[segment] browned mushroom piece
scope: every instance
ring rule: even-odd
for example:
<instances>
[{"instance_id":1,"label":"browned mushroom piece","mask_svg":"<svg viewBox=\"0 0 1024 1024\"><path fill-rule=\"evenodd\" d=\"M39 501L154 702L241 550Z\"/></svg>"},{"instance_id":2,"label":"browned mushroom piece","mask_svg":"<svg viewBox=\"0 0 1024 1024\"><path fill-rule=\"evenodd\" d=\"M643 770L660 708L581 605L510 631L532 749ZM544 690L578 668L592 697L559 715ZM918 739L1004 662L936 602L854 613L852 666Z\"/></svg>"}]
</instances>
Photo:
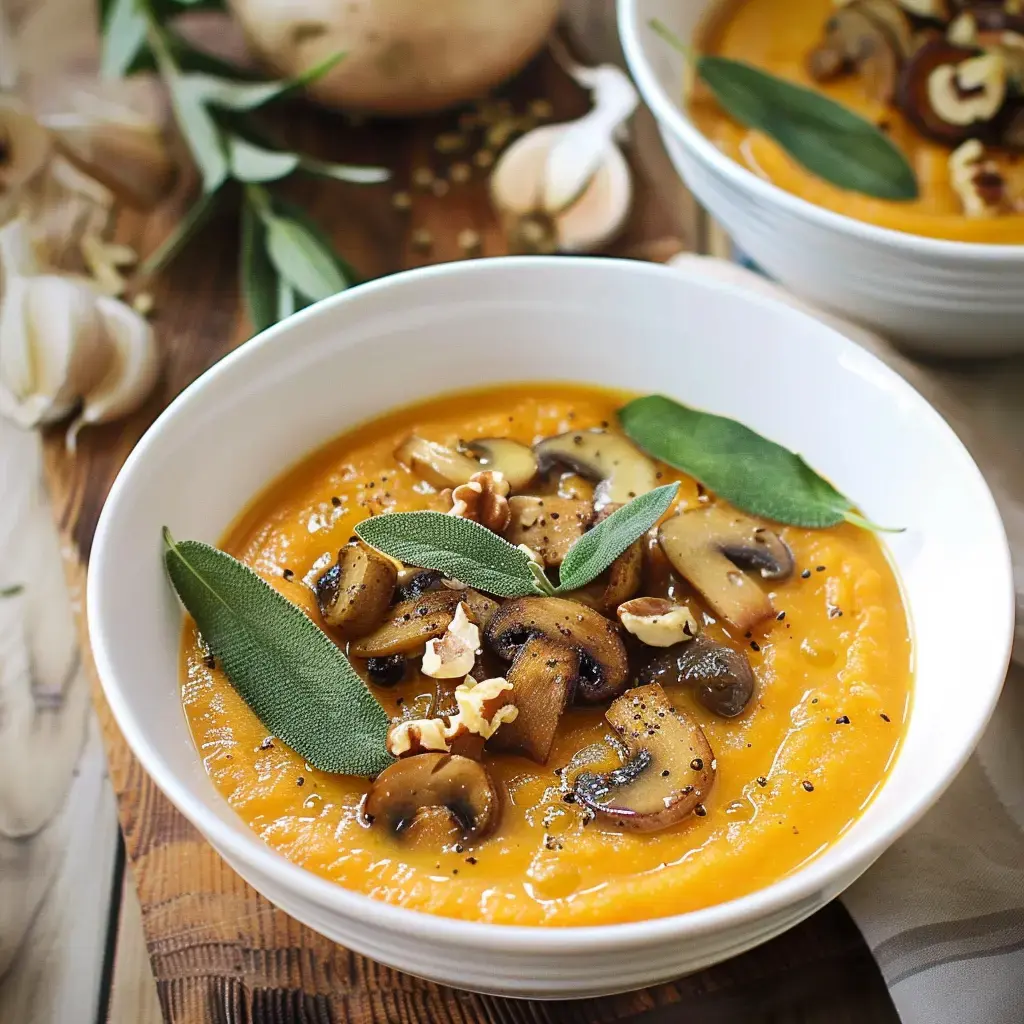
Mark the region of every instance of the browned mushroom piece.
<instances>
[{"instance_id":1,"label":"browned mushroom piece","mask_svg":"<svg viewBox=\"0 0 1024 1024\"><path fill-rule=\"evenodd\" d=\"M436 570L428 570L412 567L407 567L398 572L397 583L393 599L396 602L416 599L428 590L442 588L443 574Z\"/></svg>"},{"instance_id":2,"label":"browned mushroom piece","mask_svg":"<svg viewBox=\"0 0 1024 1024\"><path fill-rule=\"evenodd\" d=\"M614 701L606 712L606 719L626 746L629 759L623 766L603 775L583 773L576 778L573 790L577 802L619 826L634 831L651 832L677 824L706 800L714 781L716 765L712 750L698 723L689 715L673 706L661 686L652 684L632 689Z\"/></svg>"},{"instance_id":3,"label":"browned mushroom piece","mask_svg":"<svg viewBox=\"0 0 1024 1024\"><path fill-rule=\"evenodd\" d=\"M698 701L711 712L724 717L735 717L744 711L755 691L755 677L745 654L702 633L693 639L662 650L651 659L639 672L637 678L641 684L657 683L664 687L684 686L692 688Z\"/></svg>"},{"instance_id":4,"label":"browned mushroom piece","mask_svg":"<svg viewBox=\"0 0 1024 1024\"><path fill-rule=\"evenodd\" d=\"M991 139L998 134L998 120L1007 96L1006 62L999 53L984 53L976 48L955 45L940 37L934 37L919 48L904 66L897 91L896 104L912 124L927 137L946 144L956 144L970 138Z\"/></svg>"},{"instance_id":5,"label":"browned mushroom piece","mask_svg":"<svg viewBox=\"0 0 1024 1024\"><path fill-rule=\"evenodd\" d=\"M460 592L445 589L428 591L414 599L400 602L391 608L387 619L374 631L352 642L349 646L349 656L364 658L382 658L397 654L409 655L415 652L429 640L444 634L451 622L461 597Z\"/></svg>"},{"instance_id":6,"label":"browned mushroom piece","mask_svg":"<svg viewBox=\"0 0 1024 1024\"><path fill-rule=\"evenodd\" d=\"M426 836L415 834L421 830L433 836L442 836L454 826L462 840L482 839L495 828L500 814L500 801L496 787L484 767L472 759L445 753L423 753L396 761L382 772L371 784L364 806L365 813L374 828L383 828L396 838L424 840Z\"/></svg>"},{"instance_id":7,"label":"browned mushroom piece","mask_svg":"<svg viewBox=\"0 0 1024 1024\"><path fill-rule=\"evenodd\" d=\"M792 553L779 536L756 521L716 504L683 511L663 523L659 530L660 544L669 562L702 596L716 613L743 631L774 614L768 597L757 584L738 569L756 569L764 579L781 580L791 575L794 563Z\"/></svg>"},{"instance_id":8,"label":"browned mushroom piece","mask_svg":"<svg viewBox=\"0 0 1024 1024\"><path fill-rule=\"evenodd\" d=\"M561 715L571 701L579 673L580 657L579 651L539 635L530 638L518 651L505 677L513 686L513 700L519 712L515 720L503 725L489 741L489 749L524 755L542 765L548 760Z\"/></svg>"},{"instance_id":9,"label":"browned mushroom piece","mask_svg":"<svg viewBox=\"0 0 1024 1024\"><path fill-rule=\"evenodd\" d=\"M397 569L394 562L360 542L356 541L345 545L339 552L336 563L317 579L314 589L318 605L325 623L344 637L350 639L364 635L376 627L385 614L391 602L396 583Z\"/></svg>"},{"instance_id":10,"label":"browned mushroom piece","mask_svg":"<svg viewBox=\"0 0 1024 1024\"><path fill-rule=\"evenodd\" d=\"M593 521L593 507L590 503L550 496L544 497L521 495L508 498L511 520L503 536L514 545L525 544L537 553L548 568L560 565L571 547L583 534Z\"/></svg>"},{"instance_id":11,"label":"browned mushroom piece","mask_svg":"<svg viewBox=\"0 0 1024 1024\"><path fill-rule=\"evenodd\" d=\"M567 599L550 597L522 597L505 602L493 617L485 632L485 640L498 655L506 660L512 660L530 638L540 636L578 651L580 655L579 678L575 692L577 703L594 703L606 701L620 694L627 684L629 670L626 650L617 625L587 606Z\"/></svg>"},{"instance_id":12,"label":"browned mushroom piece","mask_svg":"<svg viewBox=\"0 0 1024 1024\"><path fill-rule=\"evenodd\" d=\"M531 448L509 438L482 438L465 443L465 447L478 459L481 467L488 470L501 472L512 491L522 490L534 479L538 470L537 458Z\"/></svg>"},{"instance_id":13,"label":"browned mushroom piece","mask_svg":"<svg viewBox=\"0 0 1024 1024\"><path fill-rule=\"evenodd\" d=\"M987 52L998 53L1005 62L1007 79L1012 85L1011 94L1019 97L1024 85L1024 12L1009 10L1007 5L992 2L975 4L966 8L949 27L947 34L949 41L958 45L979 47Z\"/></svg>"},{"instance_id":14,"label":"browned mushroom piece","mask_svg":"<svg viewBox=\"0 0 1024 1024\"><path fill-rule=\"evenodd\" d=\"M807 65L809 74L817 81L827 81L847 73L856 73L863 79L868 96L881 103L889 103L894 96L904 56L910 44L910 26L903 12L890 4L876 4L869 0L854 0L836 11L826 22L823 41L808 55Z\"/></svg>"},{"instance_id":15,"label":"browned mushroom piece","mask_svg":"<svg viewBox=\"0 0 1024 1024\"><path fill-rule=\"evenodd\" d=\"M468 482L481 468L477 461L451 448L412 434L407 437L394 452L395 458L418 476L436 488L454 487Z\"/></svg>"},{"instance_id":16,"label":"browned mushroom piece","mask_svg":"<svg viewBox=\"0 0 1024 1024\"><path fill-rule=\"evenodd\" d=\"M597 483L594 494L594 506L599 509L609 503L624 504L641 494L649 492L657 486L656 465L624 435L599 429L592 430L569 432L546 439L534 446L540 472L547 472L557 465L562 465Z\"/></svg>"}]
</instances>

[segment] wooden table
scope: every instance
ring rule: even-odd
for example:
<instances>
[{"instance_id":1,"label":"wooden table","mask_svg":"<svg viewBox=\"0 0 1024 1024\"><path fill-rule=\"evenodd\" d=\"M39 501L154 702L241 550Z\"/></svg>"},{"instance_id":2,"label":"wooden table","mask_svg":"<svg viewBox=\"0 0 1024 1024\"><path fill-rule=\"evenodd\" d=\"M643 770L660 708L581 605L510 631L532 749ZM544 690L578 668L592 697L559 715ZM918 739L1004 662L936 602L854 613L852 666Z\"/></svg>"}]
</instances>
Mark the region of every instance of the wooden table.
<instances>
[{"instance_id":1,"label":"wooden table","mask_svg":"<svg viewBox=\"0 0 1024 1024\"><path fill-rule=\"evenodd\" d=\"M130 754L97 687L95 699L123 834L123 857L102 841L88 868L52 876L95 891L89 971L74 970L77 999L41 998L41 988L66 983L41 971L27 978L17 956L0 961L0 1020L149 1024L163 1018L176 1024L342 1022L605 1022L841 1022L879 1024L898 1020L880 976L851 919L837 902L764 948L697 975L636 994L571 1003L526 1003L462 993L400 974L335 946L273 907L234 874L161 794ZM465 258L455 239L465 227L480 232L483 256L503 255L504 243L480 176L440 197L415 190L411 213L394 211L390 195L408 186L414 168L440 163L431 143L453 118L353 125L336 115L304 109L290 117L304 146L329 158L385 164L395 172L392 185L365 190L338 184L303 184L296 196L334 237L345 256L369 278L430 262ZM237 225L229 216L211 223L201 240L155 284L155 321L167 361L163 384L144 410L130 421L85 432L76 458L67 457L57 436L45 442L45 469L74 594L80 593L96 519L114 475L145 427L178 391L250 333L240 309L236 272ZM637 115L629 156L636 174L637 200L628 228L609 253L654 258L682 249L712 251L723 244L670 169L648 114ZM546 55L502 91L520 107L538 96L551 99L560 120L584 111L586 99ZM87 742L88 794L71 773L61 794L78 807L96 833L111 826L110 800L96 783L97 747ZM154 217L122 216L116 236L147 252L161 239L181 210L174 203ZM69 920L43 943L66 951L74 924ZM429 253L412 246L412 231L427 228L435 240ZM65 842L79 842L89 828L81 821L60 831ZM40 1007L37 1016L6 1016L4 1007ZM83 632L80 651L88 672L93 672ZM38 987L36 1002L21 998L33 983ZM7 864L0 842L0 882ZM81 742L82 722L68 742ZM113 892L113 911L102 902Z\"/></svg>"}]
</instances>

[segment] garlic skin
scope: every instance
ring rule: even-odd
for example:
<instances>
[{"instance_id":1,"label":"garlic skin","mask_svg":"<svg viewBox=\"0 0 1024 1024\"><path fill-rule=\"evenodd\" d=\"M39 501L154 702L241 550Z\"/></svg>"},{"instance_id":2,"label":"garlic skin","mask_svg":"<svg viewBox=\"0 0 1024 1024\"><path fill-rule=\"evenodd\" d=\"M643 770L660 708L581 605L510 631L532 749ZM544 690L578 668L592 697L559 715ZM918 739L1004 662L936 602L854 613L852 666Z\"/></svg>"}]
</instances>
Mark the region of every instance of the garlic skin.
<instances>
[{"instance_id":1,"label":"garlic skin","mask_svg":"<svg viewBox=\"0 0 1024 1024\"><path fill-rule=\"evenodd\" d=\"M90 388L82 392L83 404L81 411L71 424L66 435L66 448L72 453L76 450L78 433L85 426L108 422L130 414L143 403L153 389L159 376L160 364L154 331L150 323L125 303L105 295L95 298L95 307L101 322L101 329L109 349L109 363L106 373Z\"/></svg>"},{"instance_id":2,"label":"garlic skin","mask_svg":"<svg viewBox=\"0 0 1024 1024\"><path fill-rule=\"evenodd\" d=\"M4 220L5 207L15 201L20 190L30 183L44 168L51 153L52 143L50 134L41 126L20 101L10 94L0 93L0 221Z\"/></svg>"},{"instance_id":3,"label":"garlic skin","mask_svg":"<svg viewBox=\"0 0 1024 1024\"><path fill-rule=\"evenodd\" d=\"M77 280L53 274L28 277L17 274L7 274L0 315L0 413L26 429L57 421L69 414L80 396L91 390L107 371L110 361L110 351L97 309L95 293Z\"/></svg>"}]
</instances>

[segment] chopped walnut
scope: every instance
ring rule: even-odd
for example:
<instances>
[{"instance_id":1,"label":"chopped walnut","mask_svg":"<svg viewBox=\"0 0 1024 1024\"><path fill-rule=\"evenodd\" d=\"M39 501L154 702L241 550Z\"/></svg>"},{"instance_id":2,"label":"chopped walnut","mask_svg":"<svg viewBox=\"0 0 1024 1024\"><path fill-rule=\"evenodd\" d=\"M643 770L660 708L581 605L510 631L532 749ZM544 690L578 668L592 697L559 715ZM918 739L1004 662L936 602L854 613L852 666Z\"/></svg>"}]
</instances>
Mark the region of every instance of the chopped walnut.
<instances>
[{"instance_id":1,"label":"chopped walnut","mask_svg":"<svg viewBox=\"0 0 1024 1024\"><path fill-rule=\"evenodd\" d=\"M519 711L512 702L513 685L501 676L479 682L468 676L453 692L458 712L447 719L442 717L401 721L392 725L387 737L386 745L389 752L395 757L405 757L428 752L450 752L461 745L467 753L471 748L465 745L468 739L473 736L480 745L494 734L501 725L516 720Z\"/></svg>"},{"instance_id":2,"label":"chopped walnut","mask_svg":"<svg viewBox=\"0 0 1024 1024\"><path fill-rule=\"evenodd\" d=\"M472 670L480 644L479 627L468 618L466 604L460 601L453 618L445 633L439 638L432 639L427 643L421 665L421 672L425 675L439 679L464 677Z\"/></svg>"},{"instance_id":3,"label":"chopped walnut","mask_svg":"<svg viewBox=\"0 0 1024 1024\"><path fill-rule=\"evenodd\" d=\"M511 514L507 498L510 488L501 471L484 470L473 474L468 483L456 487L452 493L453 505L449 514L472 520L497 533L502 533L510 524Z\"/></svg>"},{"instance_id":4,"label":"chopped walnut","mask_svg":"<svg viewBox=\"0 0 1024 1024\"><path fill-rule=\"evenodd\" d=\"M447 726L442 718L401 721L392 725L387 735L386 746L389 752L396 757L412 756L432 751L449 752L449 744L446 734Z\"/></svg>"},{"instance_id":5,"label":"chopped walnut","mask_svg":"<svg viewBox=\"0 0 1024 1024\"><path fill-rule=\"evenodd\" d=\"M969 217L979 218L995 216L1008 211L1012 208L1005 178L996 162L987 157L980 141L973 139L964 143L950 155L949 162L950 182L962 201L965 214Z\"/></svg>"},{"instance_id":6,"label":"chopped walnut","mask_svg":"<svg viewBox=\"0 0 1024 1024\"><path fill-rule=\"evenodd\" d=\"M668 647L692 639L699 631L699 627L693 615L687 607L662 598L642 597L624 602L618 606L617 615L623 627L647 646Z\"/></svg>"}]
</instances>

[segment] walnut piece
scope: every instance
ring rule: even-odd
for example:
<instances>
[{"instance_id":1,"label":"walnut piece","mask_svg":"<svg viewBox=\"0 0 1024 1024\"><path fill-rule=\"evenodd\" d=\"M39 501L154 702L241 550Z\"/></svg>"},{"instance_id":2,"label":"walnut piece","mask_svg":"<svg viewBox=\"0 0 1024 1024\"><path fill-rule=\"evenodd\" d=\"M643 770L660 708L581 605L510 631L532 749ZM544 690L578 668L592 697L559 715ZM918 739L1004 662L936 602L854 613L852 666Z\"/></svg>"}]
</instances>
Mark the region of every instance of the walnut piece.
<instances>
[{"instance_id":1,"label":"walnut piece","mask_svg":"<svg viewBox=\"0 0 1024 1024\"><path fill-rule=\"evenodd\" d=\"M510 524L511 514L507 498L510 488L501 471L484 470L473 474L469 481L455 488L452 493L452 507L449 514L469 519L497 533L502 533Z\"/></svg>"},{"instance_id":2,"label":"walnut piece","mask_svg":"<svg viewBox=\"0 0 1024 1024\"><path fill-rule=\"evenodd\" d=\"M428 640L421 664L421 672L425 675L438 679L456 678L465 676L472 670L480 644L479 627L468 618L466 603L460 601L450 624L442 637Z\"/></svg>"},{"instance_id":3,"label":"walnut piece","mask_svg":"<svg viewBox=\"0 0 1024 1024\"><path fill-rule=\"evenodd\" d=\"M470 737L476 737L480 743L490 738L502 724L514 721L519 711L513 703L513 685L501 676L479 682L468 676L454 691L454 698L459 711L453 716L401 721L393 724L388 733L386 744L388 751L395 757L406 757L428 752L452 752L453 745Z\"/></svg>"},{"instance_id":4,"label":"walnut piece","mask_svg":"<svg viewBox=\"0 0 1024 1024\"><path fill-rule=\"evenodd\" d=\"M661 598L641 597L621 603L617 609L618 618L625 629L647 646L668 647L692 639L699 631L699 627L688 607Z\"/></svg>"},{"instance_id":5,"label":"walnut piece","mask_svg":"<svg viewBox=\"0 0 1024 1024\"><path fill-rule=\"evenodd\" d=\"M986 157L984 148L979 140L969 140L954 151L948 161L950 182L962 201L965 215L972 218L994 217L1010 210L1012 205L1007 193L1006 180L995 161Z\"/></svg>"}]
</instances>

